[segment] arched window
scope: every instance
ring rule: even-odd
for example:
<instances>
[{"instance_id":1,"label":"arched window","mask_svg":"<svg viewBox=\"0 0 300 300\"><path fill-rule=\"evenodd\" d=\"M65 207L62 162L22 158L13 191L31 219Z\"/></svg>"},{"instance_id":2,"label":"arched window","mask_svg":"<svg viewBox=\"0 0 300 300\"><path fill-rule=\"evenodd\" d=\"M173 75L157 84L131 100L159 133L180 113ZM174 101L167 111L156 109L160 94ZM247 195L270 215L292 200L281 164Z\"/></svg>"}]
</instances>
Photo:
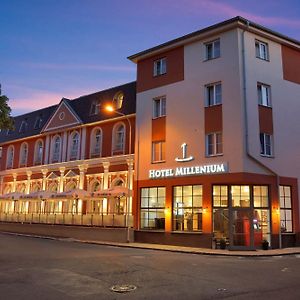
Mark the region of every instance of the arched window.
<instances>
[{"instance_id":1,"label":"arched window","mask_svg":"<svg viewBox=\"0 0 300 300\"><path fill-rule=\"evenodd\" d=\"M58 184L54 182L52 182L48 187L48 191L51 192L57 192L58 190Z\"/></svg>"},{"instance_id":2,"label":"arched window","mask_svg":"<svg viewBox=\"0 0 300 300\"><path fill-rule=\"evenodd\" d=\"M101 156L102 146L102 131L100 128L96 128L92 131L91 136L91 141L90 145L91 145L90 153L90 157L92 158Z\"/></svg>"},{"instance_id":3,"label":"arched window","mask_svg":"<svg viewBox=\"0 0 300 300\"><path fill-rule=\"evenodd\" d=\"M41 187L40 184L36 183L37 184L34 184L31 190L31 192L36 192L41 191Z\"/></svg>"},{"instance_id":4,"label":"arched window","mask_svg":"<svg viewBox=\"0 0 300 300\"><path fill-rule=\"evenodd\" d=\"M65 192L72 191L72 190L76 189L77 186L76 183L77 182L71 181L69 182L68 182L65 188Z\"/></svg>"},{"instance_id":5,"label":"arched window","mask_svg":"<svg viewBox=\"0 0 300 300\"><path fill-rule=\"evenodd\" d=\"M43 152L43 142L42 140L38 140L35 144L34 162L35 165L39 165L42 164Z\"/></svg>"},{"instance_id":6,"label":"arched window","mask_svg":"<svg viewBox=\"0 0 300 300\"><path fill-rule=\"evenodd\" d=\"M118 177L119 178L114 179L111 185L113 187L120 186L124 186L124 180L122 178Z\"/></svg>"},{"instance_id":7,"label":"arched window","mask_svg":"<svg viewBox=\"0 0 300 300\"><path fill-rule=\"evenodd\" d=\"M11 144L8 148L7 152L7 156L6 167L7 169L12 168L13 168L14 151L14 146L12 145Z\"/></svg>"},{"instance_id":8,"label":"arched window","mask_svg":"<svg viewBox=\"0 0 300 300\"><path fill-rule=\"evenodd\" d=\"M96 192L101 190L101 183L97 180L93 180L90 185L90 192Z\"/></svg>"},{"instance_id":9,"label":"arched window","mask_svg":"<svg viewBox=\"0 0 300 300\"><path fill-rule=\"evenodd\" d=\"M73 132L71 135L70 143L69 154L69 160L74 160L78 159L79 145L79 136L78 132Z\"/></svg>"},{"instance_id":10,"label":"arched window","mask_svg":"<svg viewBox=\"0 0 300 300\"><path fill-rule=\"evenodd\" d=\"M113 140L112 145L113 149L112 150L113 154L122 154L124 153L125 141L125 127L123 123L119 123L117 124L116 124L113 130Z\"/></svg>"},{"instance_id":11,"label":"arched window","mask_svg":"<svg viewBox=\"0 0 300 300\"><path fill-rule=\"evenodd\" d=\"M53 138L52 155L52 162L59 162L61 147L61 140L60 136L56 136Z\"/></svg>"},{"instance_id":12,"label":"arched window","mask_svg":"<svg viewBox=\"0 0 300 300\"><path fill-rule=\"evenodd\" d=\"M123 103L124 95L122 91L120 91L116 93L113 98L113 106L116 108L114 109L119 109L121 108Z\"/></svg>"},{"instance_id":13,"label":"arched window","mask_svg":"<svg viewBox=\"0 0 300 300\"><path fill-rule=\"evenodd\" d=\"M27 143L23 143L20 148L20 161L19 163L20 167L23 167L27 165L28 149L28 145Z\"/></svg>"}]
</instances>

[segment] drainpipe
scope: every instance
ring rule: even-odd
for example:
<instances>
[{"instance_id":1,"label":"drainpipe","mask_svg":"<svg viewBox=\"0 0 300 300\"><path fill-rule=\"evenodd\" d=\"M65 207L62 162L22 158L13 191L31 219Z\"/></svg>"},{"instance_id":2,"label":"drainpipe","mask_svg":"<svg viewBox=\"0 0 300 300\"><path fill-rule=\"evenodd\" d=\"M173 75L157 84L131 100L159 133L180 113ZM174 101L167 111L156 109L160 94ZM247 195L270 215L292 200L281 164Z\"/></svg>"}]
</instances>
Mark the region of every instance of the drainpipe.
<instances>
[{"instance_id":1,"label":"drainpipe","mask_svg":"<svg viewBox=\"0 0 300 300\"><path fill-rule=\"evenodd\" d=\"M263 168L272 174L276 177L277 192L278 200L278 207L279 213L278 217L279 225L279 247L281 250L282 246L281 225L280 214L280 205L279 176L277 173L257 159L253 156L251 154L249 150L249 143L248 122L247 97L246 74L246 58L245 51L246 53L245 44L245 35L246 29L244 29L242 33L242 68L243 90L243 95L244 111L244 115L245 137L245 148L247 156L253 161L261 167ZM249 29L250 25L249 21L246 23L247 29Z\"/></svg>"}]
</instances>

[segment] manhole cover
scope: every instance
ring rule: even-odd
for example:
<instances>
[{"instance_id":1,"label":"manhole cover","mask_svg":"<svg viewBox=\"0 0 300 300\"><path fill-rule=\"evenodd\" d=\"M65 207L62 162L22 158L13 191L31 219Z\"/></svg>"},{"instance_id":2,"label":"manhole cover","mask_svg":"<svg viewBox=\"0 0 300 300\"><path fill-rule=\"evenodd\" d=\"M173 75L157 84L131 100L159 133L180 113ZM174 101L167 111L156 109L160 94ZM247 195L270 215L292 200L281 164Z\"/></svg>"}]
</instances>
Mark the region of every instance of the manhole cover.
<instances>
[{"instance_id":1,"label":"manhole cover","mask_svg":"<svg viewBox=\"0 0 300 300\"><path fill-rule=\"evenodd\" d=\"M111 291L120 293L124 293L134 291L137 287L133 285L125 284L121 285L115 285L111 287Z\"/></svg>"}]
</instances>

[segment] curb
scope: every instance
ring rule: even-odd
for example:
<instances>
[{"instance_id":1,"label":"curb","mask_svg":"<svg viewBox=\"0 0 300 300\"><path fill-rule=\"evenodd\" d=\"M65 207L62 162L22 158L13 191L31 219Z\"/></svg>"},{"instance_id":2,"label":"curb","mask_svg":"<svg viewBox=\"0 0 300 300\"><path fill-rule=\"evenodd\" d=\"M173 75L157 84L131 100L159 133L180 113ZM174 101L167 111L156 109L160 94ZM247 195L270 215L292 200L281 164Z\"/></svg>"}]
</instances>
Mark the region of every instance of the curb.
<instances>
[{"instance_id":1,"label":"curb","mask_svg":"<svg viewBox=\"0 0 300 300\"><path fill-rule=\"evenodd\" d=\"M193 254L213 256L234 257L247 257L251 258L256 257L273 257L295 255L300 254L300 248L296 250L292 247L290 252L284 251L282 249L274 250L278 253L273 253L267 252L273 250L262 251L264 250L252 251L237 251L221 250L209 249L205 250L201 248L197 249L198 248L180 247L173 246L167 245L149 244L131 243L127 243L107 242L103 241L83 240L71 238L63 238L30 234L10 232L4 231L0 231L1 234L5 234L9 235L35 238L53 240L65 242L69 242L90 244L97 245L110 246L122 248L130 248L147 250L162 251L182 253L189 254Z\"/></svg>"}]
</instances>

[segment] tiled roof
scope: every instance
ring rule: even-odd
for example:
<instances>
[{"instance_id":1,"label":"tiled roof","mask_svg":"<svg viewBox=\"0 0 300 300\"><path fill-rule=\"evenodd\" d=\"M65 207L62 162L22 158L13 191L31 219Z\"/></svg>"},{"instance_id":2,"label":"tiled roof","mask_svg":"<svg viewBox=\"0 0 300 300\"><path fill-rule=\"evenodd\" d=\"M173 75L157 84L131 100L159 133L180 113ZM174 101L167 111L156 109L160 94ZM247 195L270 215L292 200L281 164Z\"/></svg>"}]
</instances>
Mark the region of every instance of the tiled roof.
<instances>
[{"instance_id":1,"label":"tiled roof","mask_svg":"<svg viewBox=\"0 0 300 300\"><path fill-rule=\"evenodd\" d=\"M88 95L82 96L73 100L65 99L84 124L86 124L108 119L116 117L117 115L113 113L110 114L102 110L106 103L111 103L116 93L122 91L124 95L123 105L119 111L127 115L135 113L136 109L136 82L131 82L126 84L118 86ZM40 134L45 124L57 109L58 105L54 105L22 115L14 117L15 129L12 131L2 130L0 133L0 143L4 143L10 141L24 138ZM91 115L91 107L93 102L96 102L100 104L100 109L98 114ZM24 120L27 124L25 130L20 133L20 126ZM36 123L39 118L41 119L39 126L35 128Z\"/></svg>"}]
</instances>

